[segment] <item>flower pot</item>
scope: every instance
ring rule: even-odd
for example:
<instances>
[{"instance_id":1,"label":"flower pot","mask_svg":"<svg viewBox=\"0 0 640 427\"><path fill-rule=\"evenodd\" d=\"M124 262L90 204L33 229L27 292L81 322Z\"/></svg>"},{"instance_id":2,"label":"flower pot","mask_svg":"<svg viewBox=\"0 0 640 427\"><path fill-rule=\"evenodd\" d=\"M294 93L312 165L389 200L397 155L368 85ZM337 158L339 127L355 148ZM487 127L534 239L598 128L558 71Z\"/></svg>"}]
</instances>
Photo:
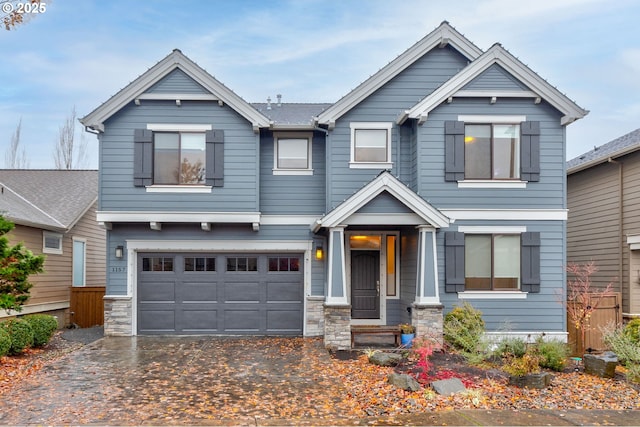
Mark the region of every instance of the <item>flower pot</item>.
<instances>
[{"instance_id":1,"label":"flower pot","mask_svg":"<svg viewBox=\"0 0 640 427\"><path fill-rule=\"evenodd\" d=\"M415 333L408 334L402 333L401 336L401 344L403 347L410 348L412 344L412 342L415 337Z\"/></svg>"}]
</instances>

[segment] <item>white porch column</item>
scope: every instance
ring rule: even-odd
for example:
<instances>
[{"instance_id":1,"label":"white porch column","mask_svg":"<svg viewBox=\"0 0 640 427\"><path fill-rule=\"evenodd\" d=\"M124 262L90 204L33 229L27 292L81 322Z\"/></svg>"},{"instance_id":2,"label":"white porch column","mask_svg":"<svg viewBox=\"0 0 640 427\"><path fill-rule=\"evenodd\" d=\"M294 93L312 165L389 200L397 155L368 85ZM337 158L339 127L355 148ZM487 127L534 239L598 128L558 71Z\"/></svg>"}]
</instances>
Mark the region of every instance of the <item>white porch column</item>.
<instances>
[{"instance_id":1,"label":"white porch column","mask_svg":"<svg viewBox=\"0 0 640 427\"><path fill-rule=\"evenodd\" d=\"M429 226L419 226L418 251L417 268L416 295L415 304L420 305L427 305L440 304L437 264L436 237L436 229Z\"/></svg>"},{"instance_id":2,"label":"white porch column","mask_svg":"<svg viewBox=\"0 0 640 427\"><path fill-rule=\"evenodd\" d=\"M346 264L344 236L344 230L346 226L338 226L329 229L328 267L328 292L326 302L327 305L348 305L346 283Z\"/></svg>"}]
</instances>

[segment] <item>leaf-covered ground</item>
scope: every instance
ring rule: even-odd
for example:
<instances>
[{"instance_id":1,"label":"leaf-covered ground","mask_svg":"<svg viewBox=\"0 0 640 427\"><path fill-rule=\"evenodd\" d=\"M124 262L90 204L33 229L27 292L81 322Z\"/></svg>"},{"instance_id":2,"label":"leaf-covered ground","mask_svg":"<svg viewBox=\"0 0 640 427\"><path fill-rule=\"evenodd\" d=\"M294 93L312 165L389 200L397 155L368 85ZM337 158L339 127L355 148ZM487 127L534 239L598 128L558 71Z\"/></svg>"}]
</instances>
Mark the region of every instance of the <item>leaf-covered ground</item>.
<instances>
[{"instance_id":1,"label":"leaf-covered ground","mask_svg":"<svg viewBox=\"0 0 640 427\"><path fill-rule=\"evenodd\" d=\"M322 347L321 340L304 338L218 339L203 339L186 344L180 340L171 341L159 352L157 348L143 348L130 358L125 350L95 348L75 352L78 344L67 344L57 336L48 348L31 351L17 358L3 358L0 363L0 424L206 424L208 420L215 420L280 419L345 420L460 409L640 409L640 393L622 379L603 379L577 372L555 373L551 387L543 390L529 390L508 386L505 376L494 370L481 370L462 365L457 359L439 358L432 373L440 379L458 375L468 387L467 392L447 397L435 395L428 386L417 392L399 390L387 383L387 377L394 369L371 365L364 354L352 360L332 359Z\"/></svg>"}]
</instances>

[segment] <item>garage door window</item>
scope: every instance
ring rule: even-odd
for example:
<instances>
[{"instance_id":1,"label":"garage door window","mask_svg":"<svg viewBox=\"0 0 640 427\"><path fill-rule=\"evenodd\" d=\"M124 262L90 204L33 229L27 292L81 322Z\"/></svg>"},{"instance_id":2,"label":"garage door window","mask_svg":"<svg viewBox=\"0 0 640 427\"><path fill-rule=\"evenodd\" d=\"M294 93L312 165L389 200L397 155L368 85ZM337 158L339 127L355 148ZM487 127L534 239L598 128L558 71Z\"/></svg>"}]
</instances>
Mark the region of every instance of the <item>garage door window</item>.
<instances>
[{"instance_id":1,"label":"garage door window","mask_svg":"<svg viewBox=\"0 0 640 427\"><path fill-rule=\"evenodd\" d=\"M297 272L300 270L299 261L299 257L270 257L268 261L269 265L269 272Z\"/></svg>"},{"instance_id":2,"label":"garage door window","mask_svg":"<svg viewBox=\"0 0 640 427\"><path fill-rule=\"evenodd\" d=\"M227 257L227 272L257 272L257 257Z\"/></svg>"},{"instance_id":3,"label":"garage door window","mask_svg":"<svg viewBox=\"0 0 640 427\"><path fill-rule=\"evenodd\" d=\"M216 271L215 264L215 257L184 257L184 272L211 272Z\"/></svg>"},{"instance_id":4,"label":"garage door window","mask_svg":"<svg viewBox=\"0 0 640 427\"><path fill-rule=\"evenodd\" d=\"M174 272L173 263L173 257L143 257L143 270L148 272L152 271L157 272Z\"/></svg>"}]
</instances>

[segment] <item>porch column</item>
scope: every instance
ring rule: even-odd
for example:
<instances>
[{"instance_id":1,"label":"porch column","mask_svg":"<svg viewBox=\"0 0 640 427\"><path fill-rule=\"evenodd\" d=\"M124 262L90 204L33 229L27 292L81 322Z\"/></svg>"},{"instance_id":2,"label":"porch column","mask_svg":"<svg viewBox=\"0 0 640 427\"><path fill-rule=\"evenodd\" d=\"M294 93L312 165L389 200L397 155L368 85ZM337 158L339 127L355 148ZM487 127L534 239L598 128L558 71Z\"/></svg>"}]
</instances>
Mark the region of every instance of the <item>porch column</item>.
<instances>
[{"instance_id":1,"label":"porch column","mask_svg":"<svg viewBox=\"0 0 640 427\"><path fill-rule=\"evenodd\" d=\"M328 267L328 292L326 302L327 305L348 305L346 286L346 270L344 238L344 230L345 226L339 226L329 229Z\"/></svg>"},{"instance_id":2,"label":"porch column","mask_svg":"<svg viewBox=\"0 0 640 427\"><path fill-rule=\"evenodd\" d=\"M436 231L433 227L427 226L419 226L418 253L417 266L416 295L415 304L423 305L428 304L440 304L439 293L437 263L436 238Z\"/></svg>"}]
</instances>

